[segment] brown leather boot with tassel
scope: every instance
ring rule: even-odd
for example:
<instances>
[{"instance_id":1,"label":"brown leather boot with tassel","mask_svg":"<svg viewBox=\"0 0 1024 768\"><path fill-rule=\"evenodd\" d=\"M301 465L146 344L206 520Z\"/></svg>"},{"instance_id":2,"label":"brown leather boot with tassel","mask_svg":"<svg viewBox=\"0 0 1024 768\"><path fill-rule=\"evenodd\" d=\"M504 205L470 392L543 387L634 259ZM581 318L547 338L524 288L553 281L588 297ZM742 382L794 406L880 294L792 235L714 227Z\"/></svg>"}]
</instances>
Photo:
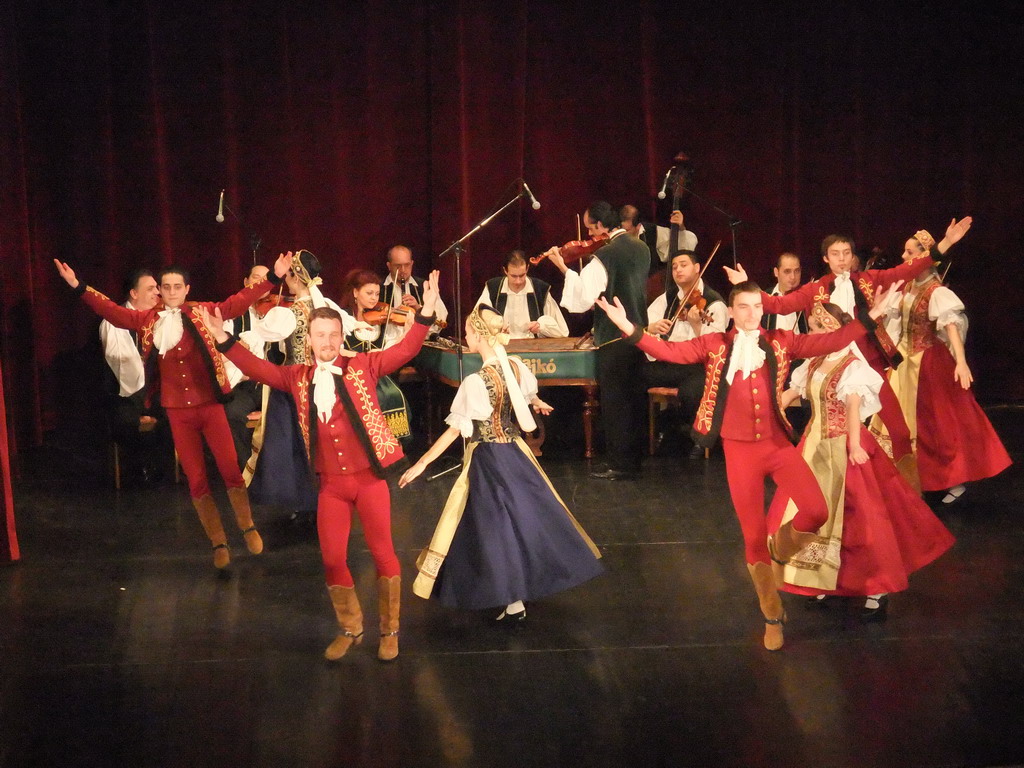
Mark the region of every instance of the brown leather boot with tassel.
<instances>
[{"instance_id":1,"label":"brown leather boot with tassel","mask_svg":"<svg viewBox=\"0 0 1024 768\"><path fill-rule=\"evenodd\" d=\"M764 647L772 652L781 649L784 643L783 626L786 618L785 613L776 585L771 565L764 562L759 562L752 564L746 564L758 597L760 608L765 619Z\"/></svg>"},{"instance_id":2,"label":"brown leather boot with tassel","mask_svg":"<svg viewBox=\"0 0 1024 768\"><path fill-rule=\"evenodd\" d=\"M401 577L397 575L392 577L379 577L377 581L379 603L380 625L380 643L378 651L378 659L382 661L390 661L396 658L399 652L398 645Z\"/></svg>"},{"instance_id":3,"label":"brown leather boot with tassel","mask_svg":"<svg viewBox=\"0 0 1024 768\"><path fill-rule=\"evenodd\" d=\"M363 616L354 587L336 585L327 587L341 632L327 648L324 655L327 660L334 661L341 659L353 645L357 645L362 641L363 631Z\"/></svg>"},{"instance_id":4,"label":"brown leather boot with tassel","mask_svg":"<svg viewBox=\"0 0 1024 768\"><path fill-rule=\"evenodd\" d=\"M255 556L263 552L263 541L253 522L251 508L246 487L227 488L228 497L235 515L237 525L242 532L249 552Z\"/></svg>"},{"instance_id":5,"label":"brown leather boot with tassel","mask_svg":"<svg viewBox=\"0 0 1024 768\"><path fill-rule=\"evenodd\" d=\"M781 525L776 533L767 537L767 546L771 559L776 562L784 565L803 548L816 540L817 532L802 532L793 527L792 520Z\"/></svg>"},{"instance_id":6,"label":"brown leather boot with tassel","mask_svg":"<svg viewBox=\"0 0 1024 768\"><path fill-rule=\"evenodd\" d=\"M208 494L201 497L191 499L197 512L200 521L213 547L213 561L216 568L221 569L227 566L230 562L230 555L219 511L212 496Z\"/></svg>"}]
</instances>

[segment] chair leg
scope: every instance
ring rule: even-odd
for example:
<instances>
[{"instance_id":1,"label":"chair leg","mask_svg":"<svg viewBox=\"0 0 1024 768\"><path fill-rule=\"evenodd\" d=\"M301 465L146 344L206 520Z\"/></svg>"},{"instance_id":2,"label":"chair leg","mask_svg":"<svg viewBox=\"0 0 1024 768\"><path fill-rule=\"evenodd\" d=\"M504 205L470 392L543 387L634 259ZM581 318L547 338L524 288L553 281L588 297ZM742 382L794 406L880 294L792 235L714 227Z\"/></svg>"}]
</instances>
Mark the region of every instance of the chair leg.
<instances>
[{"instance_id":1,"label":"chair leg","mask_svg":"<svg viewBox=\"0 0 1024 768\"><path fill-rule=\"evenodd\" d=\"M114 440L113 445L113 469L115 490L121 490L121 477L120 454L118 443Z\"/></svg>"}]
</instances>

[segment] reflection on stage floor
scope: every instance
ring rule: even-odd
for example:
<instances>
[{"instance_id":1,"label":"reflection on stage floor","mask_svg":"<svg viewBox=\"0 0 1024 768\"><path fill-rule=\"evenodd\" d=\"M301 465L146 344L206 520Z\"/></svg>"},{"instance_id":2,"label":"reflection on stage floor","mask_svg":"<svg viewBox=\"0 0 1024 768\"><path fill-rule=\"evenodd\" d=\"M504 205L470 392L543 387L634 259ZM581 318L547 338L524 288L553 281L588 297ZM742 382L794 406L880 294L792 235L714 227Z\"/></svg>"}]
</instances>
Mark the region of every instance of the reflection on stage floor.
<instances>
[{"instance_id":1,"label":"reflection on stage floor","mask_svg":"<svg viewBox=\"0 0 1024 768\"><path fill-rule=\"evenodd\" d=\"M279 509L258 510L267 552L250 556L234 531L231 569L216 573L183 484L114 490L108 482L71 471L54 477L51 467L68 465L58 445L28 460L15 490L23 563L0 569L0 767L43 766L988 766L1024 763L1024 483L1020 469L1022 413L996 409L990 413L1018 463L1000 477L972 486L960 502L938 513L958 539L952 551L913 577L908 591L893 596L885 624L861 624L854 604L807 612L801 597L787 596L786 648L771 654L760 645L762 629L725 483L722 459L661 456L646 461L641 481L610 483L590 479L578 451L541 459L556 486L604 555L608 573L575 590L530 604L527 624L513 632L488 623L489 614L448 610L411 596L415 556L428 539L455 474L394 492L394 536L404 571L400 657L387 666L376 661L374 573L360 532L354 533L349 556L366 615L367 640L333 666L321 658L336 629L323 582L314 529Z\"/></svg>"}]
</instances>

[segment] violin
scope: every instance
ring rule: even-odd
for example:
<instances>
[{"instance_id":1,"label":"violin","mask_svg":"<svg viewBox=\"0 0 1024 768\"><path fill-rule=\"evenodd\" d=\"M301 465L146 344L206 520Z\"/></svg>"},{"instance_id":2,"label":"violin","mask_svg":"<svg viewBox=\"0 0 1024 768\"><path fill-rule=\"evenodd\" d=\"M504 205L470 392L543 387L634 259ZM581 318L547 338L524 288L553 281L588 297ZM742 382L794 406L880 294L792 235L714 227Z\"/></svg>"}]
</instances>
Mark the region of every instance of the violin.
<instances>
[{"instance_id":1,"label":"violin","mask_svg":"<svg viewBox=\"0 0 1024 768\"><path fill-rule=\"evenodd\" d=\"M416 311L406 305L395 307L381 300L373 308L362 311L362 320L370 325L380 326L390 322L396 325L404 326L413 320Z\"/></svg>"},{"instance_id":2,"label":"violin","mask_svg":"<svg viewBox=\"0 0 1024 768\"><path fill-rule=\"evenodd\" d=\"M672 329L679 320L689 314L691 309L696 308L700 314L702 324L710 326L713 322L712 316L706 311L707 301L703 294L695 293L696 288L722 243L719 239L693 284L681 303L679 308L674 315L668 332L662 337L667 340L671 334Z\"/></svg>"},{"instance_id":3,"label":"violin","mask_svg":"<svg viewBox=\"0 0 1024 768\"><path fill-rule=\"evenodd\" d=\"M572 263L587 255L591 255L608 243L609 233L601 233L588 240L575 240L567 242L559 248L563 260L567 263ZM546 252L530 258L530 263L535 266L547 257Z\"/></svg>"},{"instance_id":4,"label":"violin","mask_svg":"<svg viewBox=\"0 0 1024 768\"><path fill-rule=\"evenodd\" d=\"M408 305L392 306L385 302L380 301L373 308L362 311L362 320L371 326L382 326L389 322L400 326L404 326L414 321L417 311ZM441 329L446 328L446 322L435 318L434 324Z\"/></svg>"},{"instance_id":5,"label":"violin","mask_svg":"<svg viewBox=\"0 0 1024 768\"><path fill-rule=\"evenodd\" d=\"M286 307L291 307L294 303L295 299L291 296L285 296L281 292L271 293L257 300L253 307L259 317L264 317L270 309L280 306Z\"/></svg>"}]
</instances>

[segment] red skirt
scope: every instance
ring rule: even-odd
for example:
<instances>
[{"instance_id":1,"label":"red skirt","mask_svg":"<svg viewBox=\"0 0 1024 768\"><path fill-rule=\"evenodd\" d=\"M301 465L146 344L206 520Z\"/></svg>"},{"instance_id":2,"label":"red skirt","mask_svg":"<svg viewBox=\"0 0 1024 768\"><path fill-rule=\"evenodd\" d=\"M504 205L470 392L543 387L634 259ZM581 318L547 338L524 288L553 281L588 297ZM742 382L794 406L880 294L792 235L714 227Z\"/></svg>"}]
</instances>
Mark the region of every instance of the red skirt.
<instances>
[{"instance_id":1,"label":"red skirt","mask_svg":"<svg viewBox=\"0 0 1024 768\"><path fill-rule=\"evenodd\" d=\"M922 353L917 398L917 461L922 491L944 490L960 484L992 477L1007 468L1012 462L994 429L977 402L971 389L964 390L954 379L955 362L945 345L935 344Z\"/></svg>"},{"instance_id":2,"label":"red skirt","mask_svg":"<svg viewBox=\"0 0 1024 768\"><path fill-rule=\"evenodd\" d=\"M843 529L837 587L833 592L788 584L782 584L781 590L804 595L831 594L853 596L897 592L907 588L909 575L935 560L953 545L954 537L904 479L867 429L861 429L861 443L870 460L861 466L848 462L846 474ZM775 530L779 525L789 499L777 492L769 510L768 530Z\"/></svg>"}]
</instances>

